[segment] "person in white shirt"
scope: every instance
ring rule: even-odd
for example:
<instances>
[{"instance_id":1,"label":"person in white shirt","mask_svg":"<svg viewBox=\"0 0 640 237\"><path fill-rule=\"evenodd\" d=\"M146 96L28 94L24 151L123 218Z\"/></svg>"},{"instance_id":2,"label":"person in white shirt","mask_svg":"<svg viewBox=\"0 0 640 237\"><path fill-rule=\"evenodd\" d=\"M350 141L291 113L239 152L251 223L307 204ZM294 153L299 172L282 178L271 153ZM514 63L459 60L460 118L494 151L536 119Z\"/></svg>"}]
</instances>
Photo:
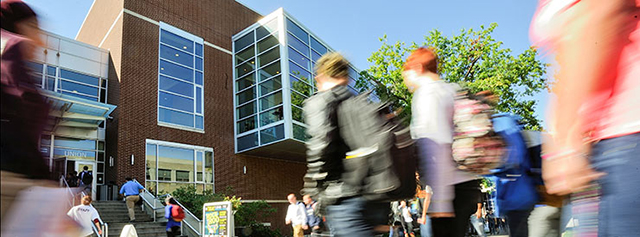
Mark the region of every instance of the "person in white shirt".
<instances>
[{"instance_id":1,"label":"person in white shirt","mask_svg":"<svg viewBox=\"0 0 640 237\"><path fill-rule=\"evenodd\" d=\"M411 129L412 136L416 141L419 154L419 171L422 183L432 187L434 193L432 197L428 213L432 221L432 228L434 236L449 236L460 237L464 236L468 223L468 217L476 211L476 201L480 194L478 177L470 173L462 171L456 168L452 155L451 145L453 141L454 129L453 118L456 90L455 86L442 80L437 73L438 60L433 50L425 48L419 48L411 53L404 66L403 76L405 85L413 95L411 108L412 112Z\"/></svg>"},{"instance_id":2,"label":"person in white shirt","mask_svg":"<svg viewBox=\"0 0 640 237\"><path fill-rule=\"evenodd\" d=\"M82 232L83 236L93 236L92 224L96 224L95 225L100 235L102 235L102 231L99 222L99 215L97 211L94 207L90 205L92 201L91 196L87 195L82 198L82 204L77 206L72 207L68 212L67 215L82 226L83 230Z\"/></svg>"},{"instance_id":3,"label":"person in white shirt","mask_svg":"<svg viewBox=\"0 0 640 237\"><path fill-rule=\"evenodd\" d=\"M293 229L293 237L304 237L303 227L306 223L306 218L305 205L297 201L296 194L290 193L287 198L290 204L288 208L286 217L285 221L287 225L291 224Z\"/></svg>"}]
</instances>

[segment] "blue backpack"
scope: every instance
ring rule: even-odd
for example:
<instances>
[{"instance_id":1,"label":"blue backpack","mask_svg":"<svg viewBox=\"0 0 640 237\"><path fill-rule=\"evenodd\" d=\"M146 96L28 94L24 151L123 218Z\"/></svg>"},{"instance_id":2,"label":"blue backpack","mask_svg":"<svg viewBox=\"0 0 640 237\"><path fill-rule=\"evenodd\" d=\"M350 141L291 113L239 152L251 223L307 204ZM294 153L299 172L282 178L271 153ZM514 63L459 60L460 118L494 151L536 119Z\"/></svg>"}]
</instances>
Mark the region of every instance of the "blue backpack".
<instances>
[{"instance_id":1,"label":"blue backpack","mask_svg":"<svg viewBox=\"0 0 640 237\"><path fill-rule=\"evenodd\" d=\"M493 117L494 130L503 137L507 144L508 151L505 165L494 174L497 178L496 187L496 203L500 212L505 213L511 211L532 209L539 199L536 187L536 183L534 177L530 176L530 172L532 165L528 152L525 140L521 132L521 128L514 116L507 114L500 114Z\"/></svg>"}]
</instances>

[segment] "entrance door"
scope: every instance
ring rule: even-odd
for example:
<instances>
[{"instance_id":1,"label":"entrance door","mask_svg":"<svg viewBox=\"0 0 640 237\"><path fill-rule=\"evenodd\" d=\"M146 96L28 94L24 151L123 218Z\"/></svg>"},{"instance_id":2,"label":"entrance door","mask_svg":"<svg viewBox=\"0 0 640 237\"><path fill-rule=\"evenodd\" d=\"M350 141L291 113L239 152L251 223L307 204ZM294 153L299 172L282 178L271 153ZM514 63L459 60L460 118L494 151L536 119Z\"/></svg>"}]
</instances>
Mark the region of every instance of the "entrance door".
<instances>
[{"instance_id":1,"label":"entrance door","mask_svg":"<svg viewBox=\"0 0 640 237\"><path fill-rule=\"evenodd\" d=\"M81 172L83 172L85 166L88 167L88 171L92 174L93 178L93 180L91 186L91 196L93 200L96 200L96 181L95 166L95 162L93 161L76 161L75 164L75 169L78 173L79 176Z\"/></svg>"}]
</instances>

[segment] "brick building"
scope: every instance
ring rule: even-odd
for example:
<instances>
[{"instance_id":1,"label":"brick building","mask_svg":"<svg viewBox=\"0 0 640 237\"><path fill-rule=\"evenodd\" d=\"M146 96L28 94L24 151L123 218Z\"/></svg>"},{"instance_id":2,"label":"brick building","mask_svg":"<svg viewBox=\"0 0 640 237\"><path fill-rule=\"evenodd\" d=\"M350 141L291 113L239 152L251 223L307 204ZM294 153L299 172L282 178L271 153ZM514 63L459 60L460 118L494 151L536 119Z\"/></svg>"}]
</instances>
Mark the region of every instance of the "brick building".
<instances>
[{"instance_id":1,"label":"brick building","mask_svg":"<svg viewBox=\"0 0 640 237\"><path fill-rule=\"evenodd\" d=\"M195 185L198 191L210 189L214 191L232 187L236 194L246 200L266 200L279 211L269 222L282 229L286 212L286 194L301 190L306 167L304 152L304 124L300 114L301 102L315 91L313 80L313 64L318 57L331 49L292 17L281 9L264 17L236 1L228 0L209 1L95 0L77 36L77 40L109 51L108 103L118 106L107 120L104 181L98 184L123 183L126 176L145 181L145 187L153 193L170 192L183 185ZM356 77L355 68L351 76Z\"/></svg>"}]
</instances>

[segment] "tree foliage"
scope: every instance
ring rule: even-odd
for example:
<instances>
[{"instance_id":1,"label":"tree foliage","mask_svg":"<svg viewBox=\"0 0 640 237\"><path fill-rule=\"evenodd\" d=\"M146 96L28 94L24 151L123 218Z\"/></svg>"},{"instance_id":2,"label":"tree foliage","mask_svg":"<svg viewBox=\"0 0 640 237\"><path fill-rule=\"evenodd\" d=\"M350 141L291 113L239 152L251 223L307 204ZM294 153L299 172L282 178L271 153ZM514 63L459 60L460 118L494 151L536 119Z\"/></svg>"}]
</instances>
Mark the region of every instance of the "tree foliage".
<instances>
[{"instance_id":1,"label":"tree foliage","mask_svg":"<svg viewBox=\"0 0 640 237\"><path fill-rule=\"evenodd\" d=\"M444 36L440 31L434 30L424 37L425 41L420 44L413 42L409 44L399 41L393 44L389 44L386 35L380 39L382 46L367 59L374 64L368 69L361 72L356 87L361 90L373 90L381 100L391 101L393 108L403 108L402 117L410 117L411 95L403 83L401 74L404 61L411 51L419 47L430 47L434 48L439 58L438 70L441 77L446 81L456 83L468 89L473 93L486 90L492 91L501 98L496 108L499 112L510 112L520 116L527 129L542 130L541 123L534 115L536 101L531 98L534 94L548 88L544 76L548 65L537 58L538 54L536 48L532 47L515 56L510 49L502 47L503 42L495 40L491 35L498 24L493 23L488 27L480 26L480 30L462 29L459 34L449 37Z\"/></svg>"}]
</instances>

